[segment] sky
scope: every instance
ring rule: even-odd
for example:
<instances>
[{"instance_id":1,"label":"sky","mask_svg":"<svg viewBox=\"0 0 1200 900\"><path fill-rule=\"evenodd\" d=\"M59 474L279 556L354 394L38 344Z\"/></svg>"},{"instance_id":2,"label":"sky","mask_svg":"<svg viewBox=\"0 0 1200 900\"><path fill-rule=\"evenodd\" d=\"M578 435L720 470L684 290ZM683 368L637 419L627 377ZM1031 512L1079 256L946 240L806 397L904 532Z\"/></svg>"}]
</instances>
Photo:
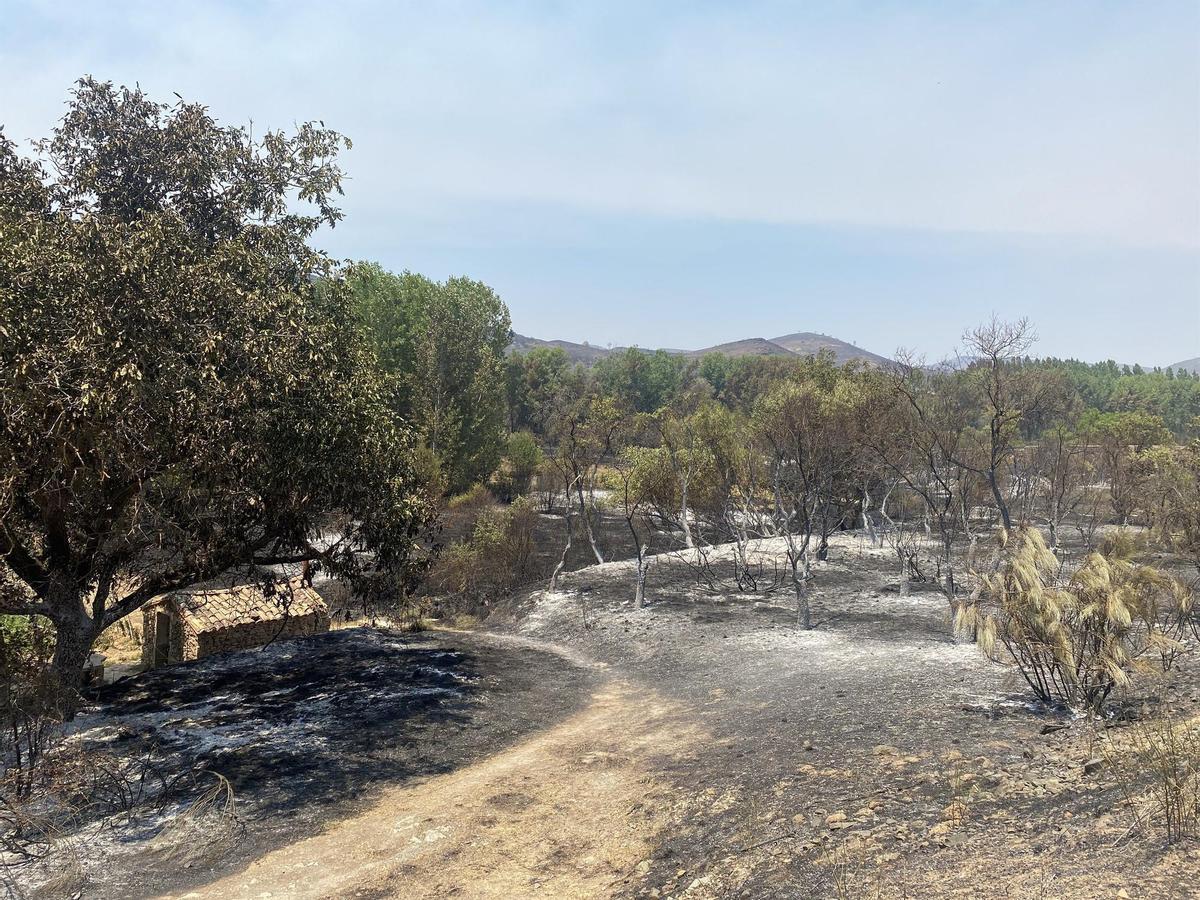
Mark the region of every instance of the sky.
<instances>
[{"instance_id":1,"label":"sky","mask_svg":"<svg viewBox=\"0 0 1200 900\"><path fill-rule=\"evenodd\" d=\"M535 337L693 349L740 338L816 330L887 355L901 346L934 359L954 351L964 329L995 314L1035 322L1039 354L1162 366L1200 354L1200 2L753 2L341 2L0 2L0 124L14 141L44 136L61 115L72 82L85 74L206 103L220 121L265 130L317 119L349 136L344 222L316 239L331 254L442 277L467 275L490 283L510 306L515 330Z\"/></svg>"}]
</instances>

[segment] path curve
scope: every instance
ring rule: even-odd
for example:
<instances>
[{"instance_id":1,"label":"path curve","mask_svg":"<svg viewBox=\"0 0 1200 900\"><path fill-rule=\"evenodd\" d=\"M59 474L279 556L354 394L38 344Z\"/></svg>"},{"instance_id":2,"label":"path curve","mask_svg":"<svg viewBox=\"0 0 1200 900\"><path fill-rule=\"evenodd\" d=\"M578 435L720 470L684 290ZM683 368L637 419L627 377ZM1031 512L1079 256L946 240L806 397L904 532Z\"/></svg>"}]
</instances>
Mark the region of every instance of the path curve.
<instances>
[{"instance_id":1,"label":"path curve","mask_svg":"<svg viewBox=\"0 0 1200 900\"><path fill-rule=\"evenodd\" d=\"M706 737L678 705L647 689L614 679L601 687L579 713L513 747L465 768L413 784L386 789L370 810L332 825L327 831L266 854L243 871L172 898L328 898L353 896L415 898L609 897L636 874L664 823L666 804L654 801L669 790L655 778L655 758L689 756Z\"/></svg>"}]
</instances>

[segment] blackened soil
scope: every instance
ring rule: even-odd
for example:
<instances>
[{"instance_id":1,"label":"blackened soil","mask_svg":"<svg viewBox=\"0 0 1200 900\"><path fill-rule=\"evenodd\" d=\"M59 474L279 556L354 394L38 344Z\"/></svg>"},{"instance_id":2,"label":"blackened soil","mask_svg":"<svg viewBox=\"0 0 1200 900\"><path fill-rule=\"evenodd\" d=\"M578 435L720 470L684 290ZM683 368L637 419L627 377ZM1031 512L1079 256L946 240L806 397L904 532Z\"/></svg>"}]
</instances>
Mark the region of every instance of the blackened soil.
<instances>
[{"instance_id":1,"label":"blackened soil","mask_svg":"<svg viewBox=\"0 0 1200 900\"><path fill-rule=\"evenodd\" d=\"M466 635L407 634L356 628L146 673L108 686L78 725L82 742L129 758L150 753L158 770L179 773L204 770L222 774L233 785L242 832L231 851L210 862L178 864L178 856L145 850L90 878L89 896L134 897L187 888L241 868L259 855L308 835L370 803L373 793L406 780L444 773L488 755L574 711L588 694L591 674L555 655Z\"/></svg>"}]
</instances>

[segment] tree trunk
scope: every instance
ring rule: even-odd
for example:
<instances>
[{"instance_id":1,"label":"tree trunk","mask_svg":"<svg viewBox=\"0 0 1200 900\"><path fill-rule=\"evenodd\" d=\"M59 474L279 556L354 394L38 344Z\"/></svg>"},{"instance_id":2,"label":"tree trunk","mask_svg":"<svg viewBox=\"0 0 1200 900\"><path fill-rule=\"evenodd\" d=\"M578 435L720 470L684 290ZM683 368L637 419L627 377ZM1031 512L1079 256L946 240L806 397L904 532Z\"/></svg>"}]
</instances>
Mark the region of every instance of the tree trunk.
<instances>
[{"instance_id":1,"label":"tree trunk","mask_svg":"<svg viewBox=\"0 0 1200 900\"><path fill-rule=\"evenodd\" d=\"M645 602L645 585L651 562L647 555L648 550L648 546L642 546L638 560L637 580L635 594L635 607L639 609L643 607Z\"/></svg>"},{"instance_id":2,"label":"tree trunk","mask_svg":"<svg viewBox=\"0 0 1200 900\"><path fill-rule=\"evenodd\" d=\"M81 623L77 624L67 623L56 623L56 635L54 652L51 663L51 671L64 693L64 711L68 717L73 717L79 702L79 692L83 684L84 667L90 655L95 637L95 632L89 623Z\"/></svg>"},{"instance_id":3,"label":"tree trunk","mask_svg":"<svg viewBox=\"0 0 1200 900\"><path fill-rule=\"evenodd\" d=\"M793 583L796 599L796 609L797 625L806 630L811 630L811 612L807 594L807 583L793 575Z\"/></svg>"},{"instance_id":4,"label":"tree trunk","mask_svg":"<svg viewBox=\"0 0 1200 900\"><path fill-rule=\"evenodd\" d=\"M559 561L552 574L548 588L550 592L557 592L559 578L566 565L569 552L572 546L572 517L571 512L572 506L568 487L566 495L567 502L564 515L566 526L566 540Z\"/></svg>"},{"instance_id":5,"label":"tree trunk","mask_svg":"<svg viewBox=\"0 0 1200 900\"><path fill-rule=\"evenodd\" d=\"M863 497L861 503L861 519L864 530L868 533L871 545L873 548L878 545L881 547L882 543L878 538L869 510L871 502L871 497L868 489L865 485L862 490Z\"/></svg>"},{"instance_id":6,"label":"tree trunk","mask_svg":"<svg viewBox=\"0 0 1200 900\"><path fill-rule=\"evenodd\" d=\"M1010 531L1012 526L1010 512L1008 506L1004 500L1000 490L996 473L994 469L989 469L988 474L988 479L995 503L1000 514L1003 526L1006 531Z\"/></svg>"},{"instance_id":7,"label":"tree trunk","mask_svg":"<svg viewBox=\"0 0 1200 900\"><path fill-rule=\"evenodd\" d=\"M681 484L681 506L680 519L685 541L685 546L689 549L694 549L695 546L688 519L688 483L685 478Z\"/></svg>"},{"instance_id":8,"label":"tree trunk","mask_svg":"<svg viewBox=\"0 0 1200 900\"><path fill-rule=\"evenodd\" d=\"M811 630L811 612L808 594L808 587L811 575L806 553L801 559L792 561L792 578L796 599L796 607L797 625L806 630ZM798 570L801 564L803 568L803 574Z\"/></svg>"},{"instance_id":9,"label":"tree trunk","mask_svg":"<svg viewBox=\"0 0 1200 900\"><path fill-rule=\"evenodd\" d=\"M598 546L594 533L589 512L586 505L581 481L577 487L577 493L582 517L584 522L586 534L592 551L598 563L603 564L605 560Z\"/></svg>"}]
</instances>

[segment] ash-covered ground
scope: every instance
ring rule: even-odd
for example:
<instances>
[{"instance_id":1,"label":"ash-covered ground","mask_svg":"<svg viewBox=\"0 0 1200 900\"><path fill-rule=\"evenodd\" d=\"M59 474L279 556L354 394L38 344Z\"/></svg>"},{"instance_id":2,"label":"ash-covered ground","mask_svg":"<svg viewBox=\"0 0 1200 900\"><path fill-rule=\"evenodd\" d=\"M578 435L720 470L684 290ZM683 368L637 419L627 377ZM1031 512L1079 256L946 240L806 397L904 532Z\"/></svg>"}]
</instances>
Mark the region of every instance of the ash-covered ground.
<instances>
[{"instance_id":1,"label":"ash-covered ground","mask_svg":"<svg viewBox=\"0 0 1200 900\"><path fill-rule=\"evenodd\" d=\"M142 776L130 787L143 796L131 815L89 815L86 809L68 823L48 863L17 869L11 876L13 893L114 898L151 896L205 882L264 853L315 832L369 804L374 794L389 786L447 772L506 746L572 711L586 694L590 673L554 655L467 635L411 634L351 627L310 638L152 671L108 685L71 726L70 744L124 764L126 773ZM216 775L228 780L234 796L233 821L211 809L202 816L188 814L189 807L219 783Z\"/></svg>"},{"instance_id":2,"label":"ash-covered ground","mask_svg":"<svg viewBox=\"0 0 1200 900\"><path fill-rule=\"evenodd\" d=\"M1020 677L951 632L948 602L929 584L900 585L893 554L843 534L818 569L812 593L814 629L799 629L788 585L770 586L782 549L776 540L759 544L760 589L741 593L730 583L729 548L712 548L706 572L694 554L660 554L652 566L644 609L633 609L634 565L624 561L580 568L563 577L560 591L524 590L473 632L432 632L418 637L359 630L150 674L113 686L79 723L77 739L133 757L150 748L179 764L224 773L238 794L241 836L205 857L157 835L158 821L143 822L142 833L114 828L86 872L89 896L272 897L682 897L695 898L924 897L1184 897L1196 895L1200 850L1191 842L1166 848L1158 831L1135 827L1121 774L1110 765L1102 746L1125 728L1120 718L1096 721L1033 705ZM1192 718L1200 711L1200 677L1187 657L1170 677L1143 674L1129 703Z\"/></svg>"},{"instance_id":3,"label":"ash-covered ground","mask_svg":"<svg viewBox=\"0 0 1200 900\"><path fill-rule=\"evenodd\" d=\"M694 552L657 556L644 609L633 609L634 567L629 561L593 566L568 574L555 595L536 590L514 604L506 624L518 634L579 650L692 710L711 737L693 752L666 762L663 776L677 788L662 795L665 821L652 857L619 886L628 895L705 897L940 896L1009 897L1187 896L1200 895L1200 850L1193 844L1164 850L1160 836L1130 832L1133 822L1119 778L1099 759L1103 734L1122 723L1087 721L1062 710L1037 707L1016 671L987 659L971 641L953 636L948 602L934 584L899 584L894 555L851 534L836 538L828 562L819 564L811 596L814 629L798 629L790 587L740 594L731 582L730 548L713 548L705 572ZM1143 674L1133 703L1174 708L1182 718L1200 713L1200 679L1190 658L1169 678ZM782 542L766 540L755 550L768 577L783 554Z\"/></svg>"}]
</instances>

